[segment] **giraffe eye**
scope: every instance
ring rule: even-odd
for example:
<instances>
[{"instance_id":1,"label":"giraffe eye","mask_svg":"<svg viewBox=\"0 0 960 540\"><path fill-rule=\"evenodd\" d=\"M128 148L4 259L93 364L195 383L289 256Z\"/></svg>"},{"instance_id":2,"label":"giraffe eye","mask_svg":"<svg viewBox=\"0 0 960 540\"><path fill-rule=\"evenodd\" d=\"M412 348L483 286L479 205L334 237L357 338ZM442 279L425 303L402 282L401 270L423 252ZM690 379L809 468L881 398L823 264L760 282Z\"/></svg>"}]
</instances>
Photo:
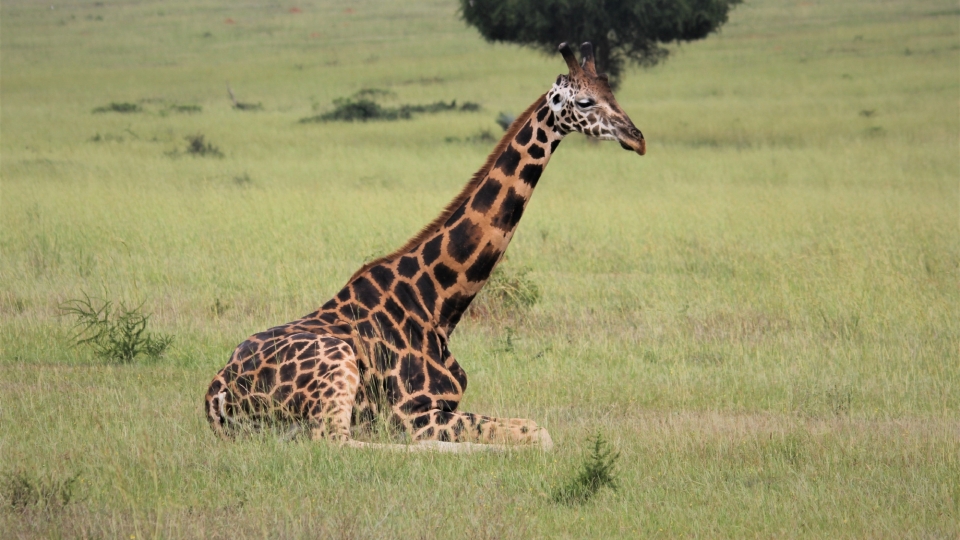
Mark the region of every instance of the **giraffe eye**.
<instances>
[{"instance_id":1,"label":"giraffe eye","mask_svg":"<svg viewBox=\"0 0 960 540\"><path fill-rule=\"evenodd\" d=\"M581 99L576 101L578 107L585 109L589 108L595 105L595 101L591 99L587 98L585 99Z\"/></svg>"}]
</instances>

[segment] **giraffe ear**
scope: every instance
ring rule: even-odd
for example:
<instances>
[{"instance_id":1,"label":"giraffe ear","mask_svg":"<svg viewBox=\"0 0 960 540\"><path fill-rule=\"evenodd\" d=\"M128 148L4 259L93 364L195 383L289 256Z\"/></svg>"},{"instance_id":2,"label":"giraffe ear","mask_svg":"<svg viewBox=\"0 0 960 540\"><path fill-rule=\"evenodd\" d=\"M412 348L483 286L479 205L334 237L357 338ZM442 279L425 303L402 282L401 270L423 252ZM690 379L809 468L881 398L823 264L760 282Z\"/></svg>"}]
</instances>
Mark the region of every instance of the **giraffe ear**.
<instances>
[{"instance_id":1,"label":"giraffe ear","mask_svg":"<svg viewBox=\"0 0 960 540\"><path fill-rule=\"evenodd\" d=\"M566 78L562 75L560 75L551 91L546 96L549 107L556 113L563 109L566 103L566 92L563 91L567 86Z\"/></svg>"},{"instance_id":2,"label":"giraffe ear","mask_svg":"<svg viewBox=\"0 0 960 540\"><path fill-rule=\"evenodd\" d=\"M563 109L566 103L566 100L564 96L561 92L555 92L548 98L548 104L550 108L553 112L557 113Z\"/></svg>"}]
</instances>

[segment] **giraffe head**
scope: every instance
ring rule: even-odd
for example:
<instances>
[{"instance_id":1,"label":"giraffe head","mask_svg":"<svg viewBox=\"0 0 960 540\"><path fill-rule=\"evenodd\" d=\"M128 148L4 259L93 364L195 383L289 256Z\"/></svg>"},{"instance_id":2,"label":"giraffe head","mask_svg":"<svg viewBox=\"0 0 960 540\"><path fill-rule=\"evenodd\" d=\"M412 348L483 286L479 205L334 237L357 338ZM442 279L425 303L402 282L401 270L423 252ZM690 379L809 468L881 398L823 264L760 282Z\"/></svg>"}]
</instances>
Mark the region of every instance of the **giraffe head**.
<instances>
[{"instance_id":1,"label":"giraffe head","mask_svg":"<svg viewBox=\"0 0 960 540\"><path fill-rule=\"evenodd\" d=\"M558 77L556 82L546 96L548 104L556 116L559 128L565 132L578 131L588 136L606 140L617 140L623 148L644 155L646 150L645 138L618 104L610 88L607 76L596 72L592 43L586 42L581 45L582 63L578 63L574 54L565 42L560 45L559 50L568 66L569 73Z\"/></svg>"}]
</instances>

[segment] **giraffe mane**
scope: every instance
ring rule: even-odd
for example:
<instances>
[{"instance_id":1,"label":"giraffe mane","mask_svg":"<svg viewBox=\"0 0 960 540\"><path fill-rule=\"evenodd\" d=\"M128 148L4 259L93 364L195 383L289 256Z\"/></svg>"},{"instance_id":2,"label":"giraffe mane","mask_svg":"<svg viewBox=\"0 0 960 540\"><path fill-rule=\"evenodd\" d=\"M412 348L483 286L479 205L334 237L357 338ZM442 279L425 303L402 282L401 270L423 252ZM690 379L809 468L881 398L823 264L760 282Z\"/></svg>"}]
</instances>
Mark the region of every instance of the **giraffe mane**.
<instances>
[{"instance_id":1,"label":"giraffe mane","mask_svg":"<svg viewBox=\"0 0 960 540\"><path fill-rule=\"evenodd\" d=\"M438 231L449 218L466 200L486 177L492 168L496 160L506 149L530 116L541 106L545 103L547 94L543 94L530 106L513 121L500 141L488 156L482 167L477 171L454 199L448 203L441 213L402 246L393 252L375 259L366 263L351 276L348 283L365 273L373 267L406 253L427 239L429 235Z\"/></svg>"}]
</instances>

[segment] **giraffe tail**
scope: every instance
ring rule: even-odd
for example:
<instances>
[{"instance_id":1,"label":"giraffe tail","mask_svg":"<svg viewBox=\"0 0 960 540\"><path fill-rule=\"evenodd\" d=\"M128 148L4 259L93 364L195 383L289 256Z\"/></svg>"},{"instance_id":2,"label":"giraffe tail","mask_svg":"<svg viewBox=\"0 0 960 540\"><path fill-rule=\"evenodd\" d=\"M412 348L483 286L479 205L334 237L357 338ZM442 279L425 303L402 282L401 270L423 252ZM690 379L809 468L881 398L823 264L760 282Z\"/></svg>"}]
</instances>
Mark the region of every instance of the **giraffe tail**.
<instances>
[{"instance_id":1,"label":"giraffe tail","mask_svg":"<svg viewBox=\"0 0 960 540\"><path fill-rule=\"evenodd\" d=\"M226 391L224 390L214 394L211 388L211 392L206 395L204 406L207 419L213 431L222 438L228 438L226 427L227 422L230 420L226 413L225 407Z\"/></svg>"}]
</instances>

